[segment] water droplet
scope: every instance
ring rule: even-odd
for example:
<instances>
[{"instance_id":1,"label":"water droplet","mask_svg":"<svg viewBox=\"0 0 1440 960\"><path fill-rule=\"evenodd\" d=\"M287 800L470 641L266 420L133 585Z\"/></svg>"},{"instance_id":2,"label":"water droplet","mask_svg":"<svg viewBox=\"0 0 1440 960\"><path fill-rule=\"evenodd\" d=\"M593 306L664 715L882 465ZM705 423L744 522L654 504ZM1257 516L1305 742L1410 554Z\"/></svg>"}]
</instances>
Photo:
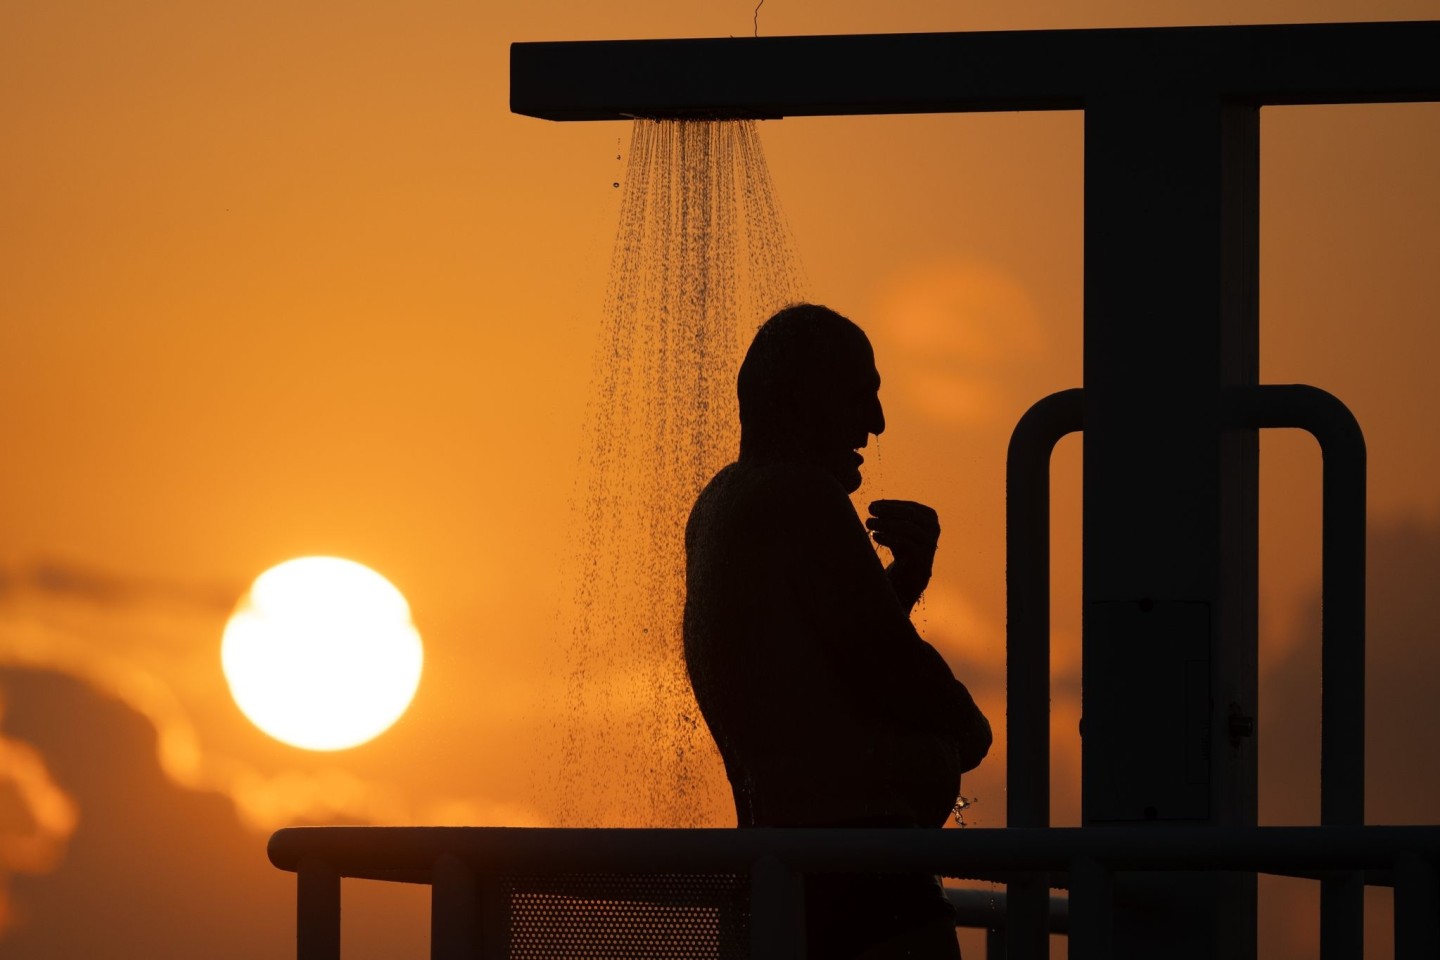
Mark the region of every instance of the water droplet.
<instances>
[{"instance_id":1,"label":"water droplet","mask_svg":"<svg viewBox=\"0 0 1440 960\"><path fill-rule=\"evenodd\" d=\"M979 802L979 798L967 798L963 796L958 796L953 808L954 819L958 826L962 828L968 826L965 816L964 811L973 806Z\"/></svg>"},{"instance_id":2,"label":"water droplet","mask_svg":"<svg viewBox=\"0 0 1440 960\"><path fill-rule=\"evenodd\" d=\"M617 189L620 185L618 181L612 183L612 187Z\"/></svg>"}]
</instances>

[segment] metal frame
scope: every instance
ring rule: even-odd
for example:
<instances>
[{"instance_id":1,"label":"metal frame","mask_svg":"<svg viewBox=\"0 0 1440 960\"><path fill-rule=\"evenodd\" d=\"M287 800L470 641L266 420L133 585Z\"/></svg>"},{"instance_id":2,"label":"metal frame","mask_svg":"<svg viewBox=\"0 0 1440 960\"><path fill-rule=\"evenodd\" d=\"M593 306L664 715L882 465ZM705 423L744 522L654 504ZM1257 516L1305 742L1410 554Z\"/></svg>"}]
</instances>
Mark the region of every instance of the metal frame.
<instances>
[{"instance_id":1,"label":"metal frame","mask_svg":"<svg viewBox=\"0 0 1440 960\"><path fill-rule=\"evenodd\" d=\"M1325 823L1363 823L1363 766L1362 721L1345 730L1363 711L1363 445L1310 394L1258 386L1259 108L1269 104L1440 101L1440 22L1422 22L534 44L511 46L512 110L563 121L655 117L783 116L1080 109L1085 113L1083 644L1082 822L1089 826L1132 822L1160 832L1180 823L1205 824L1217 834L1253 828L1257 818L1257 752L1242 720L1257 716L1258 428L1295 424L1314 428L1326 454ZM1254 956L1255 877L1242 874L1129 876L1113 859L1099 856L1077 868L1087 891L1076 898L1076 938L1109 943L1118 955L1194 960ZM1044 770L1025 764L1048 754L1048 730L1025 704L1040 695L1040 625L1049 608L1016 603L1012 584L1010 617L1034 663L1012 664L1011 717L1026 761L1011 770L1017 824L1047 821ZM1325 960L1358 955L1363 931L1358 876L1325 884L1322 953ZM1035 931L1046 887L1040 877L1012 888L1009 915ZM1045 509L1030 489L1012 505L1026 549L1044 549L1043 532L1024 511ZM1037 604L1035 566L1011 556L1011 571ZM1039 934L1009 944L1015 958L1041 957ZM1022 444L1022 473L1049 459Z\"/></svg>"}]
</instances>

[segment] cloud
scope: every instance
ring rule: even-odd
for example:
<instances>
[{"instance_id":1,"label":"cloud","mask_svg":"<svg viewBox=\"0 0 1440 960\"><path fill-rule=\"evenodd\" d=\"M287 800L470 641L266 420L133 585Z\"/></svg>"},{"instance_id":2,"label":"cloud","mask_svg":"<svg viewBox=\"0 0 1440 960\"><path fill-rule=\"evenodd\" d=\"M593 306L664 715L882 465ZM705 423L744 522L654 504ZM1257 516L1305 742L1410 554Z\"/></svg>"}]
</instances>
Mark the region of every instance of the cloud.
<instances>
[{"instance_id":1,"label":"cloud","mask_svg":"<svg viewBox=\"0 0 1440 960\"><path fill-rule=\"evenodd\" d=\"M1440 589L1440 526L1410 518L1373 519L1368 539L1366 694L1366 818L1369 823L1432 824L1440 807L1440 769L1432 761L1432 742L1440 726ZM1286 658L1262 680L1259 722L1261 821L1274 824L1313 824L1319 822L1320 646L1320 598L1317 584L1296 623ZM1315 885L1292 881L1270 883L1276 912L1286 918L1269 934L1289 950L1302 951L1313 938L1314 911L1319 908ZM1376 892L1370 898L1378 907L1366 922L1370 950L1387 954L1388 898Z\"/></svg>"},{"instance_id":2,"label":"cloud","mask_svg":"<svg viewBox=\"0 0 1440 960\"><path fill-rule=\"evenodd\" d=\"M928 416L947 423L979 424L992 420L1006 409L1007 379L1019 365L1032 361L1044 351L1045 339L1031 295L1013 275L997 264L965 257L950 257L913 265L892 277L877 301L875 334L888 384Z\"/></svg>"},{"instance_id":3,"label":"cloud","mask_svg":"<svg viewBox=\"0 0 1440 960\"><path fill-rule=\"evenodd\" d=\"M15 921L9 890L11 877L19 874L38 875L49 873L56 869L77 826L79 813L73 798L55 782L41 754L30 744L0 735L0 938Z\"/></svg>"},{"instance_id":4,"label":"cloud","mask_svg":"<svg viewBox=\"0 0 1440 960\"><path fill-rule=\"evenodd\" d=\"M153 580L117 576L108 572L71 561L52 558L41 558L35 562L0 575L0 582L14 589L31 588L41 593L60 598L80 600L100 605L129 605L160 602L203 610L229 612L243 589L225 585L205 585L166 580Z\"/></svg>"},{"instance_id":5,"label":"cloud","mask_svg":"<svg viewBox=\"0 0 1440 960\"><path fill-rule=\"evenodd\" d=\"M53 841L24 873L5 866L16 922L3 935L6 959L97 956L150 958L276 956L293 951L294 878L270 866L264 854L265 837L237 814L244 810L229 793L177 784L160 766L159 736L151 719L123 700L58 671L9 667L0 669L0 688L7 697L6 742L23 743L18 755L44 760L45 805L63 795L60 810L71 810L70 820L48 822ZM320 810L373 812L388 801L401 819L415 823L480 822L502 809L471 801L412 803L392 790L388 800L360 797L373 791L360 779L326 772L312 777L281 776L253 785L271 799L273 817L294 817ZM424 900L393 891L359 892L347 881L346 899L358 892L366 906L359 914L347 910L346 957L367 958L417 953L417 945L403 939L423 924ZM329 799L317 796L320 790L336 791ZM520 820L524 810L507 811Z\"/></svg>"},{"instance_id":6,"label":"cloud","mask_svg":"<svg viewBox=\"0 0 1440 960\"><path fill-rule=\"evenodd\" d=\"M1420 823L1431 821L1440 805L1440 768L1430 762L1429 740L1440 727L1440 670L1440 566L1440 526L1404 517L1372 522L1368 540L1366 689L1367 817L1373 823ZM1260 713L1262 793L1271 797L1268 813L1273 822L1319 822L1320 597L1316 588L1297 622L1288 658L1274 670L1264 690Z\"/></svg>"},{"instance_id":7,"label":"cloud","mask_svg":"<svg viewBox=\"0 0 1440 960\"><path fill-rule=\"evenodd\" d=\"M78 823L54 872L46 876L21 874L11 877L17 923L7 933L3 946L7 958L70 956L236 956L274 953L282 948L290 896L282 875L264 864L262 840L241 826L224 797L177 787L159 770L154 727L120 700L99 693L83 681L52 672L10 668L0 672L7 700L6 735L29 743L36 755L43 755L54 781L80 811Z\"/></svg>"},{"instance_id":8,"label":"cloud","mask_svg":"<svg viewBox=\"0 0 1440 960\"><path fill-rule=\"evenodd\" d=\"M1005 639L1002 626L987 618L978 603L965 593L945 583L932 581L914 611L912 618L919 632L949 659L958 665L964 664L967 669L983 672L986 676L1003 682L1005 663Z\"/></svg>"}]
</instances>

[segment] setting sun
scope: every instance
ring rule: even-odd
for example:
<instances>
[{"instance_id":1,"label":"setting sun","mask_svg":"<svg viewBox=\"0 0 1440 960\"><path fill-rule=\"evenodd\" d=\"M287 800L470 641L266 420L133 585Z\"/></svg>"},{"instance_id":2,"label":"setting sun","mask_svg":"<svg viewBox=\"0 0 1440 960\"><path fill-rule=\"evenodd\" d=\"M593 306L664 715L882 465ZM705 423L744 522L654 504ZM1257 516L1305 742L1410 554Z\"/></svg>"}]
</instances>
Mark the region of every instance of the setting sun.
<instances>
[{"instance_id":1,"label":"setting sun","mask_svg":"<svg viewBox=\"0 0 1440 960\"><path fill-rule=\"evenodd\" d=\"M423 657L421 640L410 619L410 608L401 593L383 576L356 562L334 557L305 557L285 562L259 575L227 624L222 643L222 665L232 693L242 712L262 731L287 744L311 750L339 750L363 744L388 729L407 709L419 683Z\"/></svg>"}]
</instances>

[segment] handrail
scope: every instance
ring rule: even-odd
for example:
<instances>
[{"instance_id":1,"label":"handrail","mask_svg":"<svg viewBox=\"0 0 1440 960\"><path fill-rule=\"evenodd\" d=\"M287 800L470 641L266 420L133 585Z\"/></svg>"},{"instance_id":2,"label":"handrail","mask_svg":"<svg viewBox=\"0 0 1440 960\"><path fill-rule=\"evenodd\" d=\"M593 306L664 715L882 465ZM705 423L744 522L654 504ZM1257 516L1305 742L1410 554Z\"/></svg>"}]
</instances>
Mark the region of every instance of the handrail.
<instances>
[{"instance_id":1,"label":"handrail","mask_svg":"<svg viewBox=\"0 0 1440 960\"><path fill-rule=\"evenodd\" d=\"M1083 390L1074 388L1049 395L1030 407L1017 424L1010 439L1006 463L1006 553L1007 617L1006 640L1007 710L1007 823L1013 827L1044 827L1049 825L1050 708L1050 459L1058 440L1083 428ZM1016 960L1038 960L1049 955L1046 939L1049 881L1042 875L1029 875L1013 880L1008 887L1009 955Z\"/></svg>"},{"instance_id":2,"label":"handrail","mask_svg":"<svg viewBox=\"0 0 1440 960\"><path fill-rule=\"evenodd\" d=\"M1065 871L1077 857L1087 857L1121 871L1230 870L1290 875L1298 871L1390 869L1406 854L1440 862L1440 825L1337 827L1228 827L1148 825L1052 828L966 828L962 830L785 828L736 829L432 827L298 827L281 829L271 836L267 854L275 867L294 872L307 859L326 864L342 877L385 880L400 874L416 879L428 875L440 857L451 856L478 872L492 874L745 872L759 859L770 856L797 872L925 872L951 877L988 879L1016 872Z\"/></svg>"},{"instance_id":3,"label":"handrail","mask_svg":"<svg viewBox=\"0 0 1440 960\"><path fill-rule=\"evenodd\" d=\"M1364 824L1366 497L1367 452L1363 433L1352 412L1334 395L1309 385L1265 385L1237 388L1226 394L1227 418L1232 425L1253 428L1299 428L1314 436L1322 452L1321 822L1324 826ZM1323 960L1361 956L1363 948L1363 885L1358 877L1324 881L1321 898L1321 955Z\"/></svg>"}]
</instances>

